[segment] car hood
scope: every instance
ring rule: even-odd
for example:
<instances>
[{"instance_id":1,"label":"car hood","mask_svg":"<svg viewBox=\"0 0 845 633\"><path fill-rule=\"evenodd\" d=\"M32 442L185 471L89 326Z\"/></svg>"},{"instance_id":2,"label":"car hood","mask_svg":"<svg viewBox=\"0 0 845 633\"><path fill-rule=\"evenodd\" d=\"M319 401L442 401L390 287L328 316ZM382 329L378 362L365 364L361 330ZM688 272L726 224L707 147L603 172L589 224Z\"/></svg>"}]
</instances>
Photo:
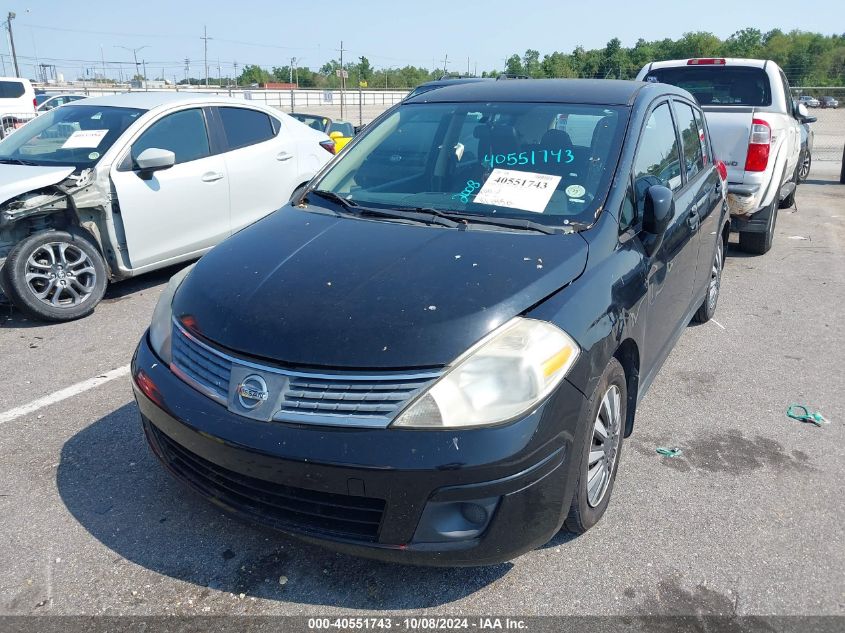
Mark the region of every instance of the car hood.
<instances>
[{"instance_id":1,"label":"car hood","mask_svg":"<svg viewBox=\"0 0 845 633\"><path fill-rule=\"evenodd\" d=\"M236 352L294 366L353 368L391 368L445 366L488 333L574 280L586 267L588 246L579 233L550 235L518 231L465 230L338 217L286 207L231 237L202 258L180 287L173 301L173 314L209 340Z\"/></svg>"},{"instance_id":2,"label":"car hood","mask_svg":"<svg viewBox=\"0 0 845 633\"><path fill-rule=\"evenodd\" d=\"M40 166L0 164L0 205L24 193L57 184L69 176L75 169L71 166Z\"/></svg>"}]
</instances>

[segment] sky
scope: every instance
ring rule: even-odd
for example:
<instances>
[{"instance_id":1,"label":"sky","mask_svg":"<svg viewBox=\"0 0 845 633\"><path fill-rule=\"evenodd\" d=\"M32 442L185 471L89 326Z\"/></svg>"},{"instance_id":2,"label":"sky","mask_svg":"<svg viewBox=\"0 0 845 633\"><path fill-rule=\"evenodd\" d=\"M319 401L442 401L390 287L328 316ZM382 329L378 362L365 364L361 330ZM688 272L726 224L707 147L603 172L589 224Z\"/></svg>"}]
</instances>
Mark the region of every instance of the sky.
<instances>
[{"instance_id":1,"label":"sky","mask_svg":"<svg viewBox=\"0 0 845 633\"><path fill-rule=\"evenodd\" d=\"M104 64L107 76L118 78L118 63L122 63L124 76L132 72L133 54L128 48L139 48L138 61L146 60L148 77L184 78L186 57L193 77L204 76L202 28L207 27L209 75L216 78L218 59L223 76L234 74L234 65L257 64L267 67L287 65L294 56L298 65L318 69L325 61L338 58L342 39L345 60L366 56L374 67L414 65L429 68L446 66L450 72L501 69L507 56L534 48L543 55L556 50L570 53L579 44L589 49L603 47L610 38L618 37L629 47L639 39L677 38L687 31L707 30L723 38L742 28L801 30L830 34L845 32L845 0L756 0L693 2L685 0L593 0L578 3L561 0L533 0L529 2L434 0L412 3L382 0L335 1L239 0L235 2L181 0L107 1L93 4L63 0L13 0L2 14L17 13L11 24L22 76L36 77L37 63L54 64L66 79L103 72ZM3 36L0 51L5 74L13 75L7 38Z\"/></svg>"}]
</instances>

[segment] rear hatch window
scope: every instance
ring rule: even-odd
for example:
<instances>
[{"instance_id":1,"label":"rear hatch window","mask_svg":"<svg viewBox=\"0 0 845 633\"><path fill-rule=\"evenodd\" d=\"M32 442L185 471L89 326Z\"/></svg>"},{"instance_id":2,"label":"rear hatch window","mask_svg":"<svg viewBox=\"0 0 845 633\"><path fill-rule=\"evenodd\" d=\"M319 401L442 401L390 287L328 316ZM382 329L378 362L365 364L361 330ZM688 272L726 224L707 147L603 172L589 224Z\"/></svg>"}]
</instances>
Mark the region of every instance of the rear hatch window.
<instances>
[{"instance_id":1,"label":"rear hatch window","mask_svg":"<svg viewBox=\"0 0 845 633\"><path fill-rule=\"evenodd\" d=\"M0 81L0 98L19 98L25 94L25 89L22 82L14 81Z\"/></svg>"},{"instance_id":2,"label":"rear hatch window","mask_svg":"<svg viewBox=\"0 0 845 633\"><path fill-rule=\"evenodd\" d=\"M710 66L687 66L653 69L646 75L645 80L669 84L685 89L693 95L702 106L721 105L763 107L772 105L772 98L769 79L764 70L756 67L714 65Z\"/></svg>"}]
</instances>

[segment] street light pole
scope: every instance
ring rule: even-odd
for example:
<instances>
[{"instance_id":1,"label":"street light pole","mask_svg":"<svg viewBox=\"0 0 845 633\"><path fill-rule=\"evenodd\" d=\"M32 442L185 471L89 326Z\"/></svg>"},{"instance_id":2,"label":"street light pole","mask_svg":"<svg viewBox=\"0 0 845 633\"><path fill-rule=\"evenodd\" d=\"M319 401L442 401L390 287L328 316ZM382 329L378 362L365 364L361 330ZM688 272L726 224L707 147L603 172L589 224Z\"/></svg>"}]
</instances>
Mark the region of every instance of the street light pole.
<instances>
[{"instance_id":1,"label":"street light pole","mask_svg":"<svg viewBox=\"0 0 845 633\"><path fill-rule=\"evenodd\" d=\"M20 73L16 53L11 22L16 16L15 12L9 11L7 17L6 23L9 37L10 49L12 55L14 68L15 68L15 76L20 78Z\"/></svg>"},{"instance_id":2,"label":"street light pole","mask_svg":"<svg viewBox=\"0 0 845 633\"><path fill-rule=\"evenodd\" d=\"M140 71L139 64L137 57L137 52L149 47L148 45L140 46L142 47L133 48L119 45L115 45L115 47L130 51L134 54L133 55L136 71L136 76L140 75ZM146 79L146 76L143 77Z\"/></svg>"}]
</instances>

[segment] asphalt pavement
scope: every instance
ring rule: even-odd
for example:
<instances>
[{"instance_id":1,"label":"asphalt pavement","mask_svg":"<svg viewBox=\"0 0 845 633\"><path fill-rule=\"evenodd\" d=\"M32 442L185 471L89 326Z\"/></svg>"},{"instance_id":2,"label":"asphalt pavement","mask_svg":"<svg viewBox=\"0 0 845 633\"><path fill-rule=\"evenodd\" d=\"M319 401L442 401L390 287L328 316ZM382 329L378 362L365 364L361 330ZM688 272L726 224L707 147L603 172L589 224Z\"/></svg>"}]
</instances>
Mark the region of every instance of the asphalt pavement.
<instances>
[{"instance_id":1,"label":"asphalt pavement","mask_svg":"<svg viewBox=\"0 0 845 633\"><path fill-rule=\"evenodd\" d=\"M638 411L633 436L626 441L610 508L598 526L579 538L559 534L548 545L504 565L469 569L411 568L342 556L238 521L189 493L163 471L145 445L131 391L125 367L172 269L113 286L92 317L68 324L48 325L26 321L16 310L0 307L0 614L83 615L398 613L423 610L450 615L649 614L790 615L845 615L845 370L845 337L840 315L845 299L845 185L838 184L838 163L817 163L810 181L799 188L797 209L781 210L773 250L760 258L729 251L716 320L686 330ZM822 411L832 422L822 428L788 419L784 411L794 401ZM654 452L657 446L681 448L681 456L669 459Z\"/></svg>"}]
</instances>

